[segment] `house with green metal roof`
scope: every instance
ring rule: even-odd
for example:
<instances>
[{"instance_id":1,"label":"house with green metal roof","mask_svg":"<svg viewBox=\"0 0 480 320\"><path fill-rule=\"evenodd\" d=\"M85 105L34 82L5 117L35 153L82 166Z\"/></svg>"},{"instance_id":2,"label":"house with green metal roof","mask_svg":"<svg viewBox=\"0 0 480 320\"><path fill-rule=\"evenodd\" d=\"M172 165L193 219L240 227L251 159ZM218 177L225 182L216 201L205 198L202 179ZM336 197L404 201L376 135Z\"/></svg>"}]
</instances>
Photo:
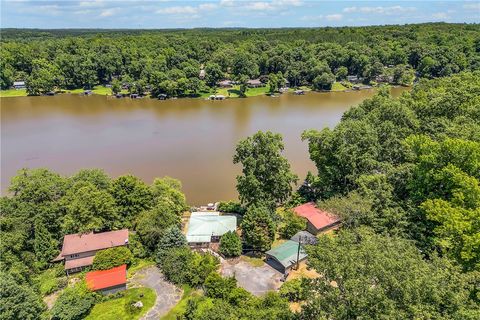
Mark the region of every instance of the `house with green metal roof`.
<instances>
[{"instance_id":1,"label":"house with green metal roof","mask_svg":"<svg viewBox=\"0 0 480 320\"><path fill-rule=\"evenodd\" d=\"M289 270L296 265L298 256L298 262L304 261L307 257L307 254L297 241L288 240L282 244L266 252L266 260L269 265L283 273L288 273Z\"/></svg>"},{"instance_id":2,"label":"house with green metal roof","mask_svg":"<svg viewBox=\"0 0 480 320\"><path fill-rule=\"evenodd\" d=\"M221 236L229 231L236 232L237 220L235 216L227 215L221 215L217 212L193 212L188 223L186 237L190 246L195 247L203 247L207 246L212 242L218 242Z\"/></svg>"}]
</instances>

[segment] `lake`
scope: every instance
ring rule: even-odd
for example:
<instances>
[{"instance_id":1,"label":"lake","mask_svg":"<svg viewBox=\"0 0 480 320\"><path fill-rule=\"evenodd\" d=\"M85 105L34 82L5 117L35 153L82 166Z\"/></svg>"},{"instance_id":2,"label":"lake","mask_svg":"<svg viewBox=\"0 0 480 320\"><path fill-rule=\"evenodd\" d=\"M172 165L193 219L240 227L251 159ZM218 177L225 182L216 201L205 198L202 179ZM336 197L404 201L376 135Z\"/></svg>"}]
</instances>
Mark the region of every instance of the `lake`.
<instances>
[{"instance_id":1,"label":"lake","mask_svg":"<svg viewBox=\"0 0 480 320\"><path fill-rule=\"evenodd\" d=\"M232 163L235 146L238 141L260 130L269 130L283 134L286 155L294 171L302 180L308 170L315 170L314 164L310 161L306 142L301 142L300 135L306 129L334 128L346 110L374 94L374 90L348 92L308 93L303 96L284 94L276 98L264 96L220 101L208 101L200 99L183 99L160 101L152 99L117 99L99 95L85 96L64 94L53 97L22 97L1 99L1 172L2 194L6 193L10 179L23 167L35 168L46 167L62 174L70 175L82 168L102 168L113 177L131 173L151 183L154 177L170 176L181 180L189 204L198 205L221 200L236 199L235 176L240 173L240 166ZM406 88L392 88L392 96L399 96Z\"/></svg>"}]
</instances>

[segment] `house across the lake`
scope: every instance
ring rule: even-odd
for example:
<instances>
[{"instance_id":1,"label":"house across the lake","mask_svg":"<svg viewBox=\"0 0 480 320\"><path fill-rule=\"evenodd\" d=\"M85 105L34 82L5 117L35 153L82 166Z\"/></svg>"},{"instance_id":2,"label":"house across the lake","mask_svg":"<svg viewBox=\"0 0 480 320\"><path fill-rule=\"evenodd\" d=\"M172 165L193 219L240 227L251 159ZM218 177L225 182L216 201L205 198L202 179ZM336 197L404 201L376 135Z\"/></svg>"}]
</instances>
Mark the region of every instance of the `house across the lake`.
<instances>
[{"instance_id":1,"label":"house across the lake","mask_svg":"<svg viewBox=\"0 0 480 320\"><path fill-rule=\"evenodd\" d=\"M233 85L233 81L229 80L223 80L217 83L219 87L224 88L231 88Z\"/></svg>"},{"instance_id":2,"label":"house across the lake","mask_svg":"<svg viewBox=\"0 0 480 320\"><path fill-rule=\"evenodd\" d=\"M248 87L255 88L260 87L264 87L265 85L264 83L259 80L261 79L251 79L247 81L247 83Z\"/></svg>"},{"instance_id":3,"label":"house across the lake","mask_svg":"<svg viewBox=\"0 0 480 320\"><path fill-rule=\"evenodd\" d=\"M81 271L84 268L92 265L95 254L99 251L102 250L115 247L128 245L128 241L129 231L126 229L121 230L97 233L79 234L73 234L65 235L63 242L62 250L58 256L52 261L65 261L65 265L64 268L67 274Z\"/></svg>"},{"instance_id":4,"label":"house across the lake","mask_svg":"<svg viewBox=\"0 0 480 320\"><path fill-rule=\"evenodd\" d=\"M126 280L127 276L126 269L126 264L120 266L106 270L93 271L86 273L85 280L88 288L93 291L98 291L104 294L112 294L121 291L126 290Z\"/></svg>"},{"instance_id":5,"label":"house across the lake","mask_svg":"<svg viewBox=\"0 0 480 320\"><path fill-rule=\"evenodd\" d=\"M218 212L193 212L188 223L186 236L188 244L192 247L208 247L211 242L218 242L222 235L230 231L235 232L237 225L237 220L235 216L227 215L222 215Z\"/></svg>"},{"instance_id":6,"label":"house across the lake","mask_svg":"<svg viewBox=\"0 0 480 320\"><path fill-rule=\"evenodd\" d=\"M13 88L17 90L21 89L25 89L26 87L25 81L17 81L13 82Z\"/></svg>"},{"instance_id":7,"label":"house across the lake","mask_svg":"<svg viewBox=\"0 0 480 320\"><path fill-rule=\"evenodd\" d=\"M327 212L320 209L316 207L314 202L309 202L293 208L293 211L299 216L303 217L307 219L307 230L314 235L316 235L319 233L327 231L338 227L341 222L341 219L333 214Z\"/></svg>"}]
</instances>

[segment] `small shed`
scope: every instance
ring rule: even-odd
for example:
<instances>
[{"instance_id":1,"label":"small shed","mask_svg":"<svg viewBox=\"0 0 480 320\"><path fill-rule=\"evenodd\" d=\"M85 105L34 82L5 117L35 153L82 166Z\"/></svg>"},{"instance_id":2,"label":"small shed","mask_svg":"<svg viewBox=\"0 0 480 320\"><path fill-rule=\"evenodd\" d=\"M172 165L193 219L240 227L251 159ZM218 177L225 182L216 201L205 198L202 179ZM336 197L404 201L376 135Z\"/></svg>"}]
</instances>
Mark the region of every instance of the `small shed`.
<instances>
[{"instance_id":1,"label":"small shed","mask_svg":"<svg viewBox=\"0 0 480 320\"><path fill-rule=\"evenodd\" d=\"M104 294L112 294L121 291L126 290L126 266L125 264L118 267L106 270L92 271L87 273L85 277L87 287L93 291L99 291Z\"/></svg>"},{"instance_id":2,"label":"small shed","mask_svg":"<svg viewBox=\"0 0 480 320\"><path fill-rule=\"evenodd\" d=\"M266 262L271 266L284 274L289 272L297 263L297 256L298 258L298 263L306 259L307 255L299 243L291 240L289 240L284 243L266 252Z\"/></svg>"},{"instance_id":3,"label":"small shed","mask_svg":"<svg viewBox=\"0 0 480 320\"><path fill-rule=\"evenodd\" d=\"M298 243L310 245L313 245L318 243L318 238L309 232L307 231L299 231L293 236L292 237L290 240L294 241Z\"/></svg>"}]
</instances>

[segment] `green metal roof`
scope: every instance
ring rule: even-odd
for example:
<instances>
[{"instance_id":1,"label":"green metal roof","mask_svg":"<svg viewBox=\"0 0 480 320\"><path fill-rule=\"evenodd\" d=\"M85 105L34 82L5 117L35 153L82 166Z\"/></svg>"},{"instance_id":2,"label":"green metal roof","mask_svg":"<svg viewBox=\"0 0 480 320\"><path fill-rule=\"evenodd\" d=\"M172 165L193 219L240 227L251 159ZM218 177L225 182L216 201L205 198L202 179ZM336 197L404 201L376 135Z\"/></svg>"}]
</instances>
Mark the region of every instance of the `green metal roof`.
<instances>
[{"instance_id":1,"label":"green metal roof","mask_svg":"<svg viewBox=\"0 0 480 320\"><path fill-rule=\"evenodd\" d=\"M294 241L289 240L284 243L266 252L266 254L272 256L286 268L287 268L296 263L297 259L298 243ZM302 260L308 256L302 248L299 255L299 260Z\"/></svg>"},{"instance_id":2,"label":"green metal roof","mask_svg":"<svg viewBox=\"0 0 480 320\"><path fill-rule=\"evenodd\" d=\"M237 223L235 216L223 216L208 214L202 215L198 214L196 215L192 215L190 219L188 224L188 228L186 237L188 242L210 242L212 236L220 236L224 234L229 231L236 231L236 227Z\"/></svg>"}]
</instances>

